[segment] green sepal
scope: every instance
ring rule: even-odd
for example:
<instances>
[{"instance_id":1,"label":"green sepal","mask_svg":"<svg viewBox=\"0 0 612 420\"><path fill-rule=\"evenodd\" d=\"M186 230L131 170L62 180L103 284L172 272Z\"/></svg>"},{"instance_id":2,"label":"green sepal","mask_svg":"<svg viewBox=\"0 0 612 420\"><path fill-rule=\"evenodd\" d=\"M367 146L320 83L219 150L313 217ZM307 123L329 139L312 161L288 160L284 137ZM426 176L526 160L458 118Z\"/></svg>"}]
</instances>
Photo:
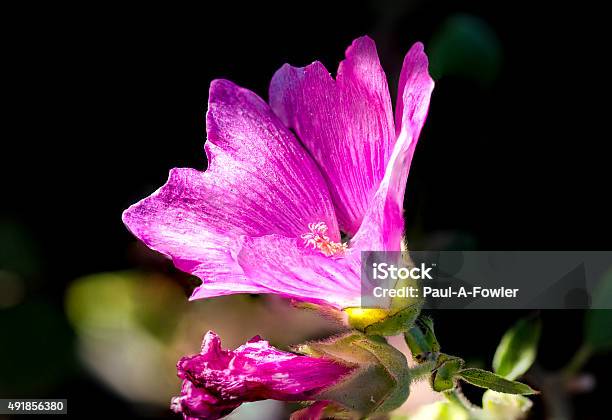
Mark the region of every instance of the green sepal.
<instances>
[{"instance_id":1,"label":"green sepal","mask_svg":"<svg viewBox=\"0 0 612 420\"><path fill-rule=\"evenodd\" d=\"M520 382L509 380L492 372L475 368L469 368L460 370L456 373L457 377L475 386L492 390L503 393L510 394L529 395L538 394L538 391L534 390L526 384Z\"/></svg>"},{"instance_id":2,"label":"green sepal","mask_svg":"<svg viewBox=\"0 0 612 420\"><path fill-rule=\"evenodd\" d=\"M395 313L389 315L384 319L368 326L363 331L368 335L372 335L391 336L403 333L413 325L420 312L420 306L416 305L409 306Z\"/></svg>"},{"instance_id":3,"label":"green sepal","mask_svg":"<svg viewBox=\"0 0 612 420\"><path fill-rule=\"evenodd\" d=\"M414 326L404 333L405 340L410 350L414 360L419 363L434 360L440 351L440 346L435 335L433 325L433 320L428 317L420 317L416 322Z\"/></svg>"},{"instance_id":4,"label":"green sepal","mask_svg":"<svg viewBox=\"0 0 612 420\"><path fill-rule=\"evenodd\" d=\"M401 406L408 397L411 378L410 373L405 356L398 350L388 344L380 337L370 337L355 331L323 341L313 342L300 346L296 350L302 353L320 357L327 357L342 363L357 367L350 375L331 387L317 394L316 398L320 400L331 400L362 416L387 413Z\"/></svg>"},{"instance_id":5,"label":"green sepal","mask_svg":"<svg viewBox=\"0 0 612 420\"><path fill-rule=\"evenodd\" d=\"M373 362L373 356L361 348L355 345L355 342L365 339L365 335L356 331L352 331L345 334L334 336L324 340L310 342L293 347L292 349L296 352L315 357L327 357L335 360L341 363L356 365L367 364Z\"/></svg>"},{"instance_id":6,"label":"green sepal","mask_svg":"<svg viewBox=\"0 0 612 420\"><path fill-rule=\"evenodd\" d=\"M417 298L395 297L390 299L389 307L385 308L362 308L358 307L346 308L344 310L348 317L348 322L350 327L358 330L368 335L393 336L406 332L413 326L415 321L419 315L423 302L423 298ZM399 279L394 287L398 289L411 286L418 287L418 282L411 279Z\"/></svg>"},{"instance_id":7,"label":"green sepal","mask_svg":"<svg viewBox=\"0 0 612 420\"><path fill-rule=\"evenodd\" d=\"M389 316L389 311L384 309L376 308L349 307L344 309L345 314L346 313L349 326L352 328L363 332L369 326L385 319Z\"/></svg>"},{"instance_id":8,"label":"green sepal","mask_svg":"<svg viewBox=\"0 0 612 420\"><path fill-rule=\"evenodd\" d=\"M318 401L314 402L308 402L305 407L291 413L289 420L303 420L324 419L347 420L358 420L354 413L350 412L345 408L335 403L327 401ZM324 407L321 412L322 405Z\"/></svg>"},{"instance_id":9,"label":"green sepal","mask_svg":"<svg viewBox=\"0 0 612 420\"><path fill-rule=\"evenodd\" d=\"M376 357L385 370L393 379L395 386L373 413L387 413L401 406L407 399L409 395L411 379L410 370L407 363L406 357L400 351L386 343L371 339L359 342L358 345L370 352Z\"/></svg>"},{"instance_id":10,"label":"green sepal","mask_svg":"<svg viewBox=\"0 0 612 420\"><path fill-rule=\"evenodd\" d=\"M493 359L493 366L494 372L508 379L513 380L522 375L530 368L536 358L537 348L541 330L541 323L539 319L527 318L520 320L504 334L498 346Z\"/></svg>"},{"instance_id":11,"label":"green sepal","mask_svg":"<svg viewBox=\"0 0 612 420\"><path fill-rule=\"evenodd\" d=\"M439 392L447 391L456 387L456 374L464 367L464 361L460 358L444 354L440 354L437 359L436 366L430 378L430 383L433 390Z\"/></svg>"}]
</instances>

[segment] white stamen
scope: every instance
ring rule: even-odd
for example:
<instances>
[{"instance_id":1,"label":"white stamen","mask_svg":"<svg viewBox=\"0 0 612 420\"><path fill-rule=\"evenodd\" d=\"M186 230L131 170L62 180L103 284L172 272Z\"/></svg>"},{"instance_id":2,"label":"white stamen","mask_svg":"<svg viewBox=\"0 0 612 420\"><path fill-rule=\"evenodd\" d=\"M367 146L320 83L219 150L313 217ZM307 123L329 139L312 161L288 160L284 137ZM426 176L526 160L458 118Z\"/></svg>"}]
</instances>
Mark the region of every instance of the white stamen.
<instances>
[{"instance_id":1,"label":"white stamen","mask_svg":"<svg viewBox=\"0 0 612 420\"><path fill-rule=\"evenodd\" d=\"M347 244L345 243L333 242L327 235L328 228L325 222L319 222L317 223L310 223L308 226L310 232L301 235L305 245L313 248L311 249L317 249L326 256L336 256L343 255L347 248Z\"/></svg>"}]
</instances>

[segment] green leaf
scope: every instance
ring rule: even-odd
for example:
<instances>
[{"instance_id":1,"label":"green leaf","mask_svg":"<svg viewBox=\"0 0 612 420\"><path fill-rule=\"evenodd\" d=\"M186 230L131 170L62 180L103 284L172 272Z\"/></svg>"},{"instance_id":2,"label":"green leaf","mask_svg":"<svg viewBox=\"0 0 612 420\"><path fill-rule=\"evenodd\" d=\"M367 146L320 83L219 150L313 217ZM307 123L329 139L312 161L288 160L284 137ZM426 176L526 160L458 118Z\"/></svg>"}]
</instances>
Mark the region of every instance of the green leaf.
<instances>
[{"instance_id":1,"label":"green leaf","mask_svg":"<svg viewBox=\"0 0 612 420\"><path fill-rule=\"evenodd\" d=\"M499 392L510 394L530 395L539 393L526 384L515 381L509 380L499 375L485 370L473 368L469 368L458 371L457 375L458 377L467 382L478 387L489 389Z\"/></svg>"},{"instance_id":2,"label":"green leaf","mask_svg":"<svg viewBox=\"0 0 612 420\"><path fill-rule=\"evenodd\" d=\"M597 308L611 308L611 309L592 309L587 312L585 329L586 341L589 348L595 352L604 351L612 349L612 271L612 270L604 274L593 295L593 303L592 307Z\"/></svg>"},{"instance_id":3,"label":"green leaf","mask_svg":"<svg viewBox=\"0 0 612 420\"><path fill-rule=\"evenodd\" d=\"M541 330L541 323L539 319L527 318L520 320L504 334L498 346L493 359L493 368L496 373L508 379L513 380L525 373L531 366L536 358L537 348Z\"/></svg>"}]
</instances>

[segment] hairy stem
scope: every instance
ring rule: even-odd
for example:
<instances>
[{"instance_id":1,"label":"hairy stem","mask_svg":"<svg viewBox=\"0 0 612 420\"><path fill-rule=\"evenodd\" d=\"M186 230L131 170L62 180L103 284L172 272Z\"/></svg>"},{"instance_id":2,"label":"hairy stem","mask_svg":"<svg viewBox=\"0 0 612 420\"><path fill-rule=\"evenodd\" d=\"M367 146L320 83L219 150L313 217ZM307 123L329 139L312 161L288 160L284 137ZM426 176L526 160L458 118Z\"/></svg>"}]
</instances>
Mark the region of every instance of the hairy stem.
<instances>
[{"instance_id":1,"label":"hairy stem","mask_svg":"<svg viewBox=\"0 0 612 420\"><path fill-rule=\"evenodd\" d=\"M416 381L430 374L435 367L435 363L433 361L429 362L426 362L416 366L410 367L410 372L412 381Z\"/></svg>"}]
</instances>

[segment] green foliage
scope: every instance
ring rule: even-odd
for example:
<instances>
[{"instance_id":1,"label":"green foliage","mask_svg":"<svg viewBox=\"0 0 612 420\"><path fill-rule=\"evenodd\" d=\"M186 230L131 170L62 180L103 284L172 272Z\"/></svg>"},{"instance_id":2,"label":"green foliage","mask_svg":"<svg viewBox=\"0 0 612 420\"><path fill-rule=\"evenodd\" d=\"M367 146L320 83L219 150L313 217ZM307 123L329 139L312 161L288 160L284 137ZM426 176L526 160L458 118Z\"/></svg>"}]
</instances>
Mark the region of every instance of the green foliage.
<instances>
[{"instance_id":1,"label":"green foliage","mask_svg":"<svg viewBox=\"0 0 612 420\"><path fill-rule=\"evenodd\" d=\"M525 373L531 366L536 358L537 348L541 330L541 323L539 319L528 318L520 320L504 334L498 346L493 359L493 371L507 379L513 380Z\"/></svg>"},{"instance_id":2,"label":"green foliage","mask_svg":"<svg viewBox=\"0 0 612 420\"><path fill-rule=\"evenodd\" d=\"M535 359L541 327L539 320L531 319L521 320L506 332L499 345L494 358L494 367L499 374L476 368L464 368L464 362L461 358L445 354L440 352L440 345L434 333L433 321L425 316L416 321L414 326L404 333L405 340L415 360L419 365L418 369L430 369L430 384L433 390L444 394L448 400L423 407L411 420L419 420L423 419L438 420L462 419L467 420L511 420L524 418L533 403L522 395L538 394L526 384L512 380L527 371ZM458 383L459 379L487 390L483 396L483 409L472 404L462 395Z\"/></svg>"},{"instance_id":3,"label":"green foliage","mask_svg":"<svg viewBox=\"0 0 612 420\"><path fill-rule=\"evenodd\" d=\"M74 328L80 332L90 334L94 333L99 334L106 330L116 331L142 327L156 337L163 338L172 334L178 322L178 309L183 303L183 297L181 291L172 283L160 276L150 275L133 271L92 274L81 278L74 282L68 290L65 301L67 315ZM148 287L141 287L144 283Z\"/></svg>"},{"instance_id":4,"label":"green foliage","mask_svg":"<svg viewBox=\"0 0 612 420\"><path fill-rule=\"evenodd\" d=\"M478 17L464 14L458 14L448 18L441 27L429 44L429 55L432 75L437 79L448 75L459 76L471 79L483 85L489 85L496 79L500 71L502 59L502 50L500 42L491 27L484 21Z\"/></svg>"},{"instance_id":5,"label":"green foliage","mask_svg":"<svg viewBox=\"0 0 612 420\"><path fill-rule=\"evenodd\" d=\"M493 390L499 392L510 394L529 395L537 394L537 392L527 385L516 381L509 380L499 375L485 370L473 368L468 368L458 371L457 376L466 382L479 387Z\"/></svg>"},{"instance_id":6,"label":"green foliage","mask_svg":"<svg viewBox=\"0 0 612 420\"><path fill-rule=\"evenodd\" d=\"M540 320L530 318L521 320L505 333L497 349L493 363L496 373L474 368L464 368L464 362L461 358L445 354L440 352L440 345L434 333L433 321L426 317L421 317L415 322L414 326L404 333L405 340L415 360L419 365L416 369L429 370L431 388L446 395L448 401L431 404L424 407L409 419L414 420L428 419L433 420L512 420L524 418L532 405L531 401L521 395L538 394L528 385L512 380L527 371L535 359L541 328ZM462 395L458 383L459 379L487 390L483 396L482 404L483 408L473 405Z\"/></svg>"},{"instance_id":7,"label":"green foliage","mask_svg":"<svg viewBox=\"0 0 612 420\"><path fill-rule=\"evenodd\" d=\"M585 341L590 350L597 352L612 350L612 309L593 309L588 312L586 317L585 334ZM604 275L593 295L593 307L598 308L612 308L612 270Z\"/></svg>"}]
</instances>

